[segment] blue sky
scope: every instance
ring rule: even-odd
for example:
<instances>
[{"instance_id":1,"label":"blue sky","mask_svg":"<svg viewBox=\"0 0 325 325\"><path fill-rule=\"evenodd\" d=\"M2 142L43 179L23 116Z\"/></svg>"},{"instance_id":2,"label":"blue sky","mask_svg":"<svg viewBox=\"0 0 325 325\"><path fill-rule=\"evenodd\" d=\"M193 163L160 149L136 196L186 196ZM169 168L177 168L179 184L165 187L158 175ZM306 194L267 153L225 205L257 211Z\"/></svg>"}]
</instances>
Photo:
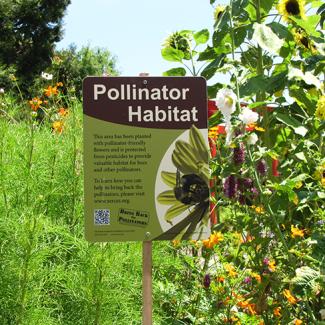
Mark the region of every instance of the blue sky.
<instances>
[{"instance_id":1,"label":"blue sky","mask_svg":"<svg viewBox=\"0 0 325 325\"><path fill-rule=\"evenodd\" d=\"M73 43L79 47L86 45L104 47L111 51L118 58L118 67L122 76L135 76L142 72L147 72L154 76L162 75L162 72L178 65L164 61L161 57L160 51L162 42L170 33L178 30L187 29L198 31L204 28L212 30L213 22L213 9L208 0L139 0L135 1L127 0L72 0L64 19L64 37L57 47L64 48Z\"/></svg>"}]
</instances>

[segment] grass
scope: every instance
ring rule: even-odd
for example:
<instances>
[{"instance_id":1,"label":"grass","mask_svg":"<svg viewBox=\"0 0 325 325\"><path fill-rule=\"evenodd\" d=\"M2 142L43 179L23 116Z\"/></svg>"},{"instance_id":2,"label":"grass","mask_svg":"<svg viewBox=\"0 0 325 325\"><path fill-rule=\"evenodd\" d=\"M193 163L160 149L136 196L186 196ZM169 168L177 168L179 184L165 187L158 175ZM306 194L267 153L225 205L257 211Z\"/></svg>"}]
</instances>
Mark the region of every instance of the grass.
<instances>
[{"instance_id":1,"label":"grass","mask_svg":"<svg viewBox=\"0 0 325 325\"><path fill-rule=\"evenodd\" d=\"M81 103L74 102L71 106L62 134L54 133L48 124L32 126L31 122L23 119L18 122L4 116L0 117L0 295L0 325L23 325L38 324L42 325L115 324L141 324L142 292L142 272L141 243L120 243L92 244L85 241L84 236L83 202L82 121ZM177 262L169 252L166 243L154 243L154 275L159 277L159 268L171 268ZM160 307L158 294L159 290L155 286L154 307L154 324L162 324L165 316Z\"/></svg>"}]
</instances>

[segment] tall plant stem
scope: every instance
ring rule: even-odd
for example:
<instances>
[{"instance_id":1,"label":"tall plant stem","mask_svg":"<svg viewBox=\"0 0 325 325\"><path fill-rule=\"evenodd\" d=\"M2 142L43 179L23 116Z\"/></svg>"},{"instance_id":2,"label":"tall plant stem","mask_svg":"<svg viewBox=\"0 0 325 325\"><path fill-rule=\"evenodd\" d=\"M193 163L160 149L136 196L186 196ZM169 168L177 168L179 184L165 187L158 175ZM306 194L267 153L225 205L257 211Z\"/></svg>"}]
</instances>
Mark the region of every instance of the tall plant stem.
<instances>
[{"instance_id":1,"label":"tall plant stem","mask_svg":"<svg viewBox=\"0 0 325 325\"><path fill-rule=\"evenodd\" d=\"M26 297L28 281L29 273L29 268L34 242L36 225L37 221L35 215L32 220L33 224L31 229L29 229L27 236L27 244L25 248L25 252L23 261L22 270L22 274L20 282L21 293L19 303L19 308L16 325L20 325L23 321L26 305ZM28 221L29 225L30 221Z\"/></svg>"},{"instance_id":2,"label":"tall plant stem","mask_svg":"<svg viewBox=\"0 0 325 325\"><path fill-rule=\"evenodd\" d=\"M234 1L230 0L230 21L231 29L230 27L231 37L231 41L232 47L231 45L232 51L232 57L233 63L235 60L235 37L233 19L233 2ZM239 112L241 108L240 103L240 93L238 79L238 75L236 70L235 75L235 80L236 90L237 102L236 104L238 112Z\"/></svg>"},{"instance_id":3,"label":"tall plant stem","mask_svg":"<svg viewBox=\"0 0 325 325\"><path fill-rule=\"evenodd\" d=\"M2 136L0 140L0 183L2 190L3 197L6 213L8 213L8 202L7 198L5 182L4 181L4 172L3 167L4 169L3 158L4 139L4 136Z\"/></svg>"},{"instance_id":4,"label":"tall plant stem","mask_svg":"<svg viewBox=\"0 0 325 325\"><path fill-rule=\"evenodd\" d=\"M260 179L255 168L253 159L249 146L246 147L246 148L249 158L250 163L253 171L254 177L258 187L258 189L262 198L262 202L263 202L267 212L270 217L275 228L275 231L282 244L290 262L291 262L291 256L289 252L289 249L280 228L275 216L275 215L269 203L267 202L268 200L264 197L263 190Z\"/></svg>"},{"instance_id":5,"label":"tall plant stem","mask_svg":"<svg viewBox=\"0 0 325 325\"><path fill-rule=\"evenodd\" d=\"M32 161L34 149L35 142L34 135L35 131L34 129L34 125L33 121L31 121L30 132L30 143L27 161L27 177L26 194L26 198L27 206L29 206L30 196L30 184L31 175Z\"/></svg>"},{"instance_id":6,"label":"tall plant stem","mask_svg":"<svg viewBox=\"0 0 325 325\"><path fill-rule=\"evenodd\" d=\"M267 148L271 147L269 127L269 113L267 107L262 106L259 108L259 112L263 118L262 124L265 131L263 137L263 141ZM264 75L264 71L263 52L262 48L258 45L257 48L257 73L260 77ZM260 0L255 0L256 16L257 23L261 23L262 21L261 10L261 4ZM262 90L257 92L256 97L256 102L264 102L266 98L266 94L264 90ZM271 160L271 158L268 158L268 162L270 166Z\"/></svg>"}]
</instances>

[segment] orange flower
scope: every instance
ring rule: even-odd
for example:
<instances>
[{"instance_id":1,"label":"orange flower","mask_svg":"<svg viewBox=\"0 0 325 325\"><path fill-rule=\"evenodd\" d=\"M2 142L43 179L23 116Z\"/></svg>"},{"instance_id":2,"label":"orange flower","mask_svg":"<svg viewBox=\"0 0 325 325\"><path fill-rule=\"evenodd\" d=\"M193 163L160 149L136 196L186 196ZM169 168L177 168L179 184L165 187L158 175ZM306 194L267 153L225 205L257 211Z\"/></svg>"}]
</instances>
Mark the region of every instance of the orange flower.
<instances>
[{"instance_id":1,"label":"orange flower","mask_svg":"<svg viewBox=\"0 0 325 325\"><path fill-rule=\"evenodd\" d=\"M33 111L37 111L41 104L43 103L42 100L41 100L37 97L33 98L33 99L29 101L29 104L31 108Z\"/></svg>"},{"instance_id":2,"label":"orange flower","mask_svg":"<svg viewBox=\"0 0 325 325\"><path fill-rule=\"evenodd\" d=\"M225 278L221 276L220 276L216 278L216 281L222 283L225 281Z\"/></svg>"},{"instance_id":3,"label":"orange flower","mask_svg":"<svg viewBox=\"0 0 325 325\"><path fill-rule=\"evenodd\" d=\"M255 238L249 234L241 234L240 242L242 243L246 243L250 242Z\"/></svg>"},{"instance_id":4,"label":"orange flower","mask_svg":"<svg viewBox=\"0 0 325 325\"><path fill-rule=\"evenodd\" d=\"M206 248L211 249L217 244L224 239L222 233L218 232L215 232L210 235L209 239L201 241Z\"/></svg>"},{"instance_id":5,"label":"orange flower","mask_svg":"<svg viewBox=\"0 0 325 325\"><path fill-rule=\"evenodd\" d=\"M286 289L283 292L283 294L286 298L291 305L292 303L292 305L297 303L298 301L298 299L291 294L290 290Z\"/></svg>"},{"instance_id":6,"label":"orange flower","mask_svg":"<svg viewBox=\"0 0 325 325\"><path fill-rule=\"evenodd\" d=\"M58 82L57 84L56 82L56 87L62 87L63 85L63 83L62 82Z\"/></svg>"},{"instance_id":7,"label":"orange flower","mask_svg":"<svg viewBox=\"0 0 325 325\"><path fill-rule=\"evenodd\" d=\"M172 240L172 243L174 247L176 247L180 245L180 240L174 239L176 240Z\"/></svg>"},{"instance_id":8,"label":"orange flower","mask_svg":"<svg viewBox=\"0 0 325 325\"><path fill-rule=\"evenodd\" d=\"M59 109L58 114L63 117L67 115L68 114L68 110L62 107L60 108Z\"/></svg>"},{"instance_id":9,"label":"orange flower","mask_svg":"<svg viewBox=\"0 0 325 325\"><path fill-rule=\"evenodd\" d=\"M47 97L51 97L53 95L57 95L58 93L57 87L48 86L48 88L44 89L44 93Z\"/></svg>"},{"instance_id":10,"label":"orange flower","mask_svg":"<svg viewBox=\"0 0 325 325\"><path fill-rule=\"evenodd\" d=\"M236 271L234 266L230 264L226 264L224 267L225 269L228 273L230 277L236 277L238 273Z\"/></svg>"},{"instance_id":11,"label":"orange flower","mask_svg":"<svg viewBox=\"0 0 325 325\"><path fill-rule=\"evenodd\" d=\"M257 280L257 282L261 283L261 276L258 274L254 272L253 273L252 271L251 276Z\"/></svg>"},{"instance_id":12,"label":"orange flower","mask_svg":"<svg viewBox=\"0 0 325 325\"><path fill-rule=\"evenodd\" d=\"M63 129L63 122L61 121L55 121L54 123L53 121L52 127L54 131L58 133L62 133Z\"/></svg>"},{"instance_id":13,"label":"orange flower","mask_svg":"<svg viewBox=\"0 0 325 325\"><path fill-rule=\"evenodd\" d=\"M303 323L303 321L298 319L296 319L294 323L294 325L302 325Z\"/></svg>"},{"instance_id":14,"label":"orange flower","mask_svg":"<svg viewBox=\"0 0 325 325\"><path fill-rule=\"evenodd\" d=\"M291 236L292 238L299 237L304 237L304 234L305 230L302 230L297 227L296 227L292 225L291 226Z\"/></svg>"},{"instance_id":15,"label":"orange flower","mask_svg":"<svg viewBox=\"0 0 325 325\"><path fill-rule=\"evenodd\" d=\"M245 309L249 310L248 311L251 315L255 315L257 314L256 309L256 304L252 303L251 304L249 300L242 300L244 301L239 301L237 304L238 307Z\"/></svg>"},{"instance_id":16,"label":"orange flower","mask_svg":"<svg viewBox=\"0 0 325 325\"><path fill-rule=\"evenodd\" d=\"M277 307L275 308L274 308L273 312L274 316L279 317L281 317L281 307Z\"/></svg>"}]
</instances>

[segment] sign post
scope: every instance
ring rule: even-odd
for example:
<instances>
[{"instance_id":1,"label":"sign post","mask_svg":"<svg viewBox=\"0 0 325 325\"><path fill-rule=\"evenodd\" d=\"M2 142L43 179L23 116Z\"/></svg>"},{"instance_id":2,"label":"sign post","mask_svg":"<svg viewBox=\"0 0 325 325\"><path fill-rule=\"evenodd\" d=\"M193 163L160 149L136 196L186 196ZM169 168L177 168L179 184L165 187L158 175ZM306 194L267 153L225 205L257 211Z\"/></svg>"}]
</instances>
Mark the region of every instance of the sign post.
<instances>
[{"instance_id":1,"label":"sign post","mask_svg":"<svg viewBox=\"0 0 325 325\"><path fill-rule=\"evenodd\" d=\"M143 75L137 77L87 77L83 82L84 140L84 175L85 229L86 239L93 242L128 241L143 241L143 324L152 324L152 240L161 240L204 239L210 236L209 213L209 149L207 135L207 103L206 80L200 77L150 77Z\"/></svg>"},{"instance_id":2,"label":"sign post","mask_svg":"<svg viewBox=\"0 0 325 325\"><path fill-rule=\"evenodd\" d=\"M142 287L143 293L143 309L142 313L143 325L152 325L152 241L143 241L143 254L142 258L143 264L143 289Z\"/></svg>"}]
</instances>

